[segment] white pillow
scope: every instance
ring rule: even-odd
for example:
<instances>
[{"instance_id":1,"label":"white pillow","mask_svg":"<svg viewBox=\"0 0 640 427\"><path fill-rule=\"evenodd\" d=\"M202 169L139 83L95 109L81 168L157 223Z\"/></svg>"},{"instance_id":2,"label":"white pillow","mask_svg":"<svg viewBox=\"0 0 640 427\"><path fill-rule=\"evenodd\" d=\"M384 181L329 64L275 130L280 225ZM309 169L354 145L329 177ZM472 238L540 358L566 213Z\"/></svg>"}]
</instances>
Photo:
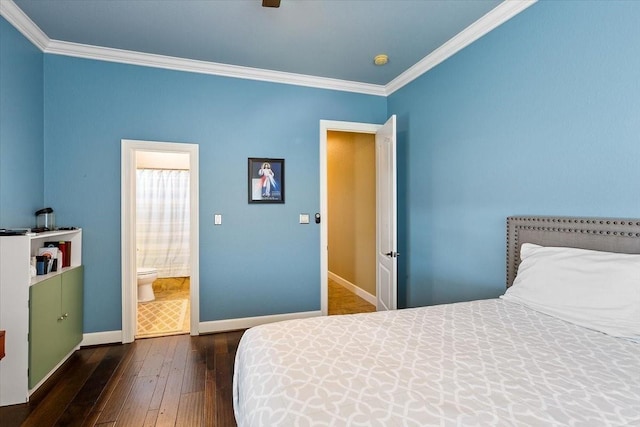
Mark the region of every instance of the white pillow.
<instances>
[{"instance_id":1,"label":"white pillow","mask_svg":"<svg viewBox=\"0 0 640 427\"><path fill-rule=\"evenodd\" d=\"M514 283L501 298L523 304L533 309L576 324L614 336L640 341L640 255L614 253L563 247L547 247L526 243L521 246L521 262Z\"/></svg>"}]
</instances>

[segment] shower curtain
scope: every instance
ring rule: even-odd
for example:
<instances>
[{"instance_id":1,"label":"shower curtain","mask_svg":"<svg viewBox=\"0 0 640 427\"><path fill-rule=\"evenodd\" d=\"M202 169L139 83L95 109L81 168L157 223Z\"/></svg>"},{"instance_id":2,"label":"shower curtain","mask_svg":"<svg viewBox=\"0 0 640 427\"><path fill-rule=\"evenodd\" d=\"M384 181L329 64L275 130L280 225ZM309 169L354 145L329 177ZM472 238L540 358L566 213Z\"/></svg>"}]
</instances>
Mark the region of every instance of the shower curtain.
<instances>
[{"instance_id":1,"label":"shower curtain","mask_svg":"<svg viewBox=\"0 0 640 427\"><path fill-rule=\"evenodd\" d=\"M137 267L152 267L157 269L159 277L185 277L190 275L190 243L189 234L190 226L189 221L190 215L189 176L190 172L186 170L137 169L136 194L136 213Z\"/></svg>"}]
</instances>

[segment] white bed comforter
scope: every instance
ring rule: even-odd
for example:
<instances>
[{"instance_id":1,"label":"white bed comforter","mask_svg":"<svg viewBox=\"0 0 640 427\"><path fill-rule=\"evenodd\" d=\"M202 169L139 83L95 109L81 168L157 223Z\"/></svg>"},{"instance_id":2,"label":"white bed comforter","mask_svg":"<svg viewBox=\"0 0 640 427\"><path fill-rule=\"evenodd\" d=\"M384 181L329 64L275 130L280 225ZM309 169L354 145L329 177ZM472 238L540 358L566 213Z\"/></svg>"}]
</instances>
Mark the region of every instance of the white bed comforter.
<instances>
[{"instance_id":1,"label":"white bed comforter","mask_svg":"<svg viewBox=\"0 0 640 427\"><path fill-rule=\"evenodd\" d=\"M496 299L378 313L326 317L289 321L255 327L244 333L236 356L234 376L234 410L239 427L317 426L640 426L640 344L610 337L545 315L511 302Z\"/></svg>"}]
</instances>

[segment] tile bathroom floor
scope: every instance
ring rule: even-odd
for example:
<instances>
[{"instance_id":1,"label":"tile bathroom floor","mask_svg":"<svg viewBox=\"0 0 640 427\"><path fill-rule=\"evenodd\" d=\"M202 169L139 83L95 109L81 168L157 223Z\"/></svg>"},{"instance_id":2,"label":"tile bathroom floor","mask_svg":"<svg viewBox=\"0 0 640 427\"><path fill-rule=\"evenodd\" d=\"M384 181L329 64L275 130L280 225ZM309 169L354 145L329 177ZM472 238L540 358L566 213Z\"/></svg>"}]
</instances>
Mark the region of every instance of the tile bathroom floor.
<instances>
[{"instance_id":1,"label":"tile bathroom floor","mask_svg":"<svg viewBox=\"0 0 640 427\"><path fill-rule=\"evenodd\" d=\"M138 335L137 338L146 338L169 335L182 334L188 334L190 331L190 277L174 277L172 278L158 278L153 284L153 288L156 301L186 300L187 304L186 312L181 331L164 331L160 328L159 333ZM138 303L139 307L146 303Z\"/></svg>"}]
</instances>

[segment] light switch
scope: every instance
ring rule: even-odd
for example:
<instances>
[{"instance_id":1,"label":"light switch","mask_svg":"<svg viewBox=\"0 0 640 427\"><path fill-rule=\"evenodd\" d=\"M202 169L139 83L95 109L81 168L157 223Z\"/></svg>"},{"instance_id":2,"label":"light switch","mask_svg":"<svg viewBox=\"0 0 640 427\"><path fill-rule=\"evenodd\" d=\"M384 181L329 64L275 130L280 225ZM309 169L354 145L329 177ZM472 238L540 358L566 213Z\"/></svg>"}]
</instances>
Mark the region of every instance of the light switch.
<instances>
[{"instance_id":1,"label":"light switch","mask_svg":"<svg viewBox=\"0 0 640 427\"><path fill-rule=\"evenodd\" d=\"M222 223L222 215L220 214L214 214L214 225L221 225Z\"/></svg>"},{"instance_id":2,"label":"light switch","mask_svg":"<svg viewBox=\"0 0 640 427\"><path fill-rule=\"evenodd\" d=\"M309 224L309 214L300 214L299 217L299 223L302 224Z\"/></svg>"}]
</instances>

